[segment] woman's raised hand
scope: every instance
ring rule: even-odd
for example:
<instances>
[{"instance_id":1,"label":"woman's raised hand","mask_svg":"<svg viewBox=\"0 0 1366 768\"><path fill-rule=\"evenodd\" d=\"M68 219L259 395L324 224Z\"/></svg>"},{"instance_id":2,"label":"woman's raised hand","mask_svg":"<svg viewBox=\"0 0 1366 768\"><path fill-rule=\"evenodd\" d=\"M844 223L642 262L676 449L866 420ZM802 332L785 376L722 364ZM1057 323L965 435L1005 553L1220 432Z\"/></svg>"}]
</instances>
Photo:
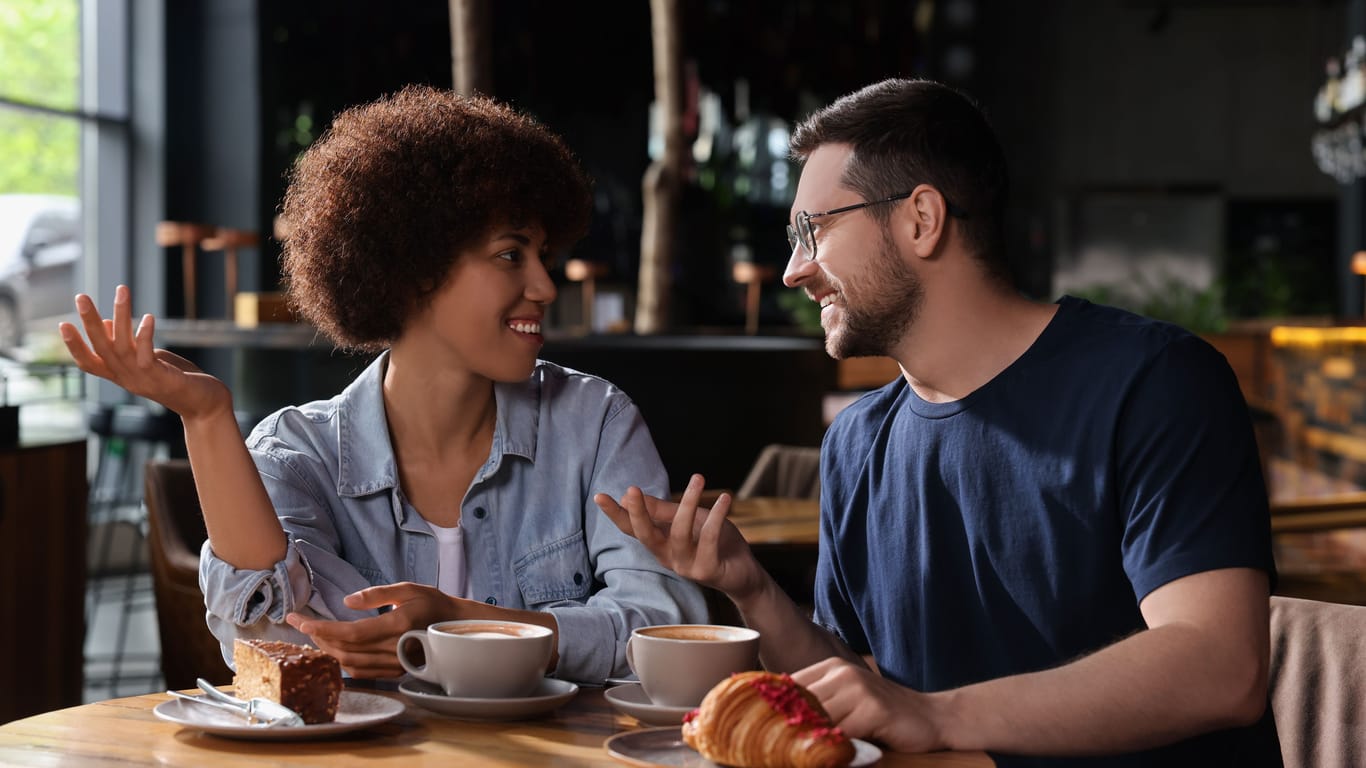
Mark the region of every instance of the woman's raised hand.
<instances>
[{"instance_id":1,"label":"woman's raised hand","mask_svg":"<svg viewBox=\"0 0 1366 768\"><path fill-rule=\"evenodd\" d=\"M135 331L132 324L130 289L120 284L116 289L112 318L103 318L89 296L81 293L75 297L76 309L88 339L88 344L74 324L66 322L59 324L59 332L74 361L82 371L111 381L133 394L150 399L175 412L185 419L203 418L232 410L231 393L221 381L201 371L187 360L166 350L153 348L155 321L152 315L144 314Z\"/></svg>"}]
</instances>

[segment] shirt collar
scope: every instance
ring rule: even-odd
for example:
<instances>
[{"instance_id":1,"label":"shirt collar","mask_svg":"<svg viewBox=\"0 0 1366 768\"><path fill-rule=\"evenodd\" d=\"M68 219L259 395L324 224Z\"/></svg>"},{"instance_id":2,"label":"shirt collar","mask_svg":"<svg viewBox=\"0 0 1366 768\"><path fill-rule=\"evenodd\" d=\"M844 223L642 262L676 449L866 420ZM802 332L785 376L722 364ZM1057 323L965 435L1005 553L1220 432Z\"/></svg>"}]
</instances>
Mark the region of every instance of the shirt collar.
<instances>
[{"instance_id":1,"label":"shirt collar","mask_svg":"<svg viewBox=\"0 0 1366 768\"><path fill-rule=\"evenodd\" d=\"M338 396L337 403L339 467L337 489L340 496L360 496L398 487L397 466L388 428L383 396L383 384L389 353L385 350ZM496 472L505 454L516 455L534 462L536 451L540 396L545 369L539 362L532 376L522 381L509 383L495 382L496 421L489 459L476 475L476 482Z\"/></svg>"}]
</instances>

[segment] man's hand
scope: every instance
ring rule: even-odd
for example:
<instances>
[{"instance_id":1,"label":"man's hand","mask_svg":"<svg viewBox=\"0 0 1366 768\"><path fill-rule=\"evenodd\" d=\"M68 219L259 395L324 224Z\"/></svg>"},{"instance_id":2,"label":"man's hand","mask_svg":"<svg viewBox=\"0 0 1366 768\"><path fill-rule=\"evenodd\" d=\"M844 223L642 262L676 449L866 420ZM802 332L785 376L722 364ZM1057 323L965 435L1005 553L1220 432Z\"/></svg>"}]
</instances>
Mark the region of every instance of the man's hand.
<instances>
[{"instance_id":1,"label":"man's hand","mask_svg":"<svg viewBox=\"0 0 1366 768\"><path fill-rule=\"evenodd\" d=\"M932 697L889 681L863 666L840 658L830 658L793 673L793 679L805 687L818 699L836 724L850 737L875 740L898 752L925 752L946 748L932 720Z\"/></svg>"},{"instance_id":2,"label":"man's hand","mask_svg":"<svg viewBox=\"0 0 1366 768\"><path fill-rule=\"evenodd\" d=\"M698 505L705 482L701 475L693 475L678 504L644 494L638 487L630 487L619 503L606 494L596 494L594 501L621 531L636 538L664 565L685 578L721 591L739 601L763 588L766 576L738 529L726 519L730 505L730 495L722 494L710 509Z\"/></svg>"},{"instance_id":3,"label":"man's hand","mask_svg":"<svg viewBox=\"0 0 1366 768\"><path fill-rule=\"evenodd\" d=\"M349 621L331 621L312 618L293 612L285 618L291 626L309 636L320 649L337 658L343 668L355 678L393 678L405 673L397 658L397 645L399 637L408 630L423 629L435 622L473 617L462 615L461 603L470 603L449 596L434 587L405 582L368 588L349 595L345 598L346 606L356 609L376 609L390 605L394 609L374 617Z\"/></svg>"}]
</instances>

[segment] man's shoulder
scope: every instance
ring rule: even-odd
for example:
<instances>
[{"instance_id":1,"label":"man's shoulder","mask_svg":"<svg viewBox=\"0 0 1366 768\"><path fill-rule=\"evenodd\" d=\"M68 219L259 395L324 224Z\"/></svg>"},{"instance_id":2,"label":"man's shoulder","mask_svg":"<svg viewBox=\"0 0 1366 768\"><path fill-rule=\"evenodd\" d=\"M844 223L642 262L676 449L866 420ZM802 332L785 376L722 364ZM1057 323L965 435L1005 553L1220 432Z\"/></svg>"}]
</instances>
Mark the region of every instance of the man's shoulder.
<instances>
[{"instance_id":1,"label":"man's shoulder","mask_svg":"<svg viewBox=\"0 0 1366 768\"><path fill-rule=\"evenodd\" d=\"M1176 324L1138 314L1124 309L1098 304L1072 297L1064 297L1059 301L1064 315L1054 342L1055 348L1070 350L1068 357L1079 364L1117 372L1147 369L1157 361L1167 358L1177 358L1190 365L1224 365L1224 359L1215 348L1198 335Z\"/></svg>"}]
</instances>

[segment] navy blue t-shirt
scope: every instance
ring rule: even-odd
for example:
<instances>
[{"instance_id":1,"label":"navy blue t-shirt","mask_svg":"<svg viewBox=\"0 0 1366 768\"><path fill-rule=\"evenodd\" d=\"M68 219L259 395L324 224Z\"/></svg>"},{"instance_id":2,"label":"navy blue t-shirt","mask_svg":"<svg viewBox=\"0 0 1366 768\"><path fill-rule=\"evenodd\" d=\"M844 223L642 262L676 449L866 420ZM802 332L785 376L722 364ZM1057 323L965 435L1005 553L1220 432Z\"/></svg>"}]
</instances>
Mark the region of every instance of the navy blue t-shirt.
<instances>
[{"instance_id":1,"label":"navy blue t-shirt","mask_svg":"<svg viewBox=\"0 0 1366 768\"><path fill-rule=\"evenodd\" d=\"M1161 585L1190 574L1229 567L1262 568L1274 579L1268 504L1249 415L1234 376L1223 357L1206 342L1178 327L1065 296L1051 322L1024 355L982 387L954 403L931 403L920 398L901 378L860 399L840 414L826 435L822 451L822 543L816 580L816 618L859 653L872 653L885 677L928 693L1061 665L1146 628L1138 602ZM1000 765L1280 765L1271 710L1258 725L1207 735L1154 753L1098 760L1036 761L995 755Z\"/></svg>"}]
</instances>

